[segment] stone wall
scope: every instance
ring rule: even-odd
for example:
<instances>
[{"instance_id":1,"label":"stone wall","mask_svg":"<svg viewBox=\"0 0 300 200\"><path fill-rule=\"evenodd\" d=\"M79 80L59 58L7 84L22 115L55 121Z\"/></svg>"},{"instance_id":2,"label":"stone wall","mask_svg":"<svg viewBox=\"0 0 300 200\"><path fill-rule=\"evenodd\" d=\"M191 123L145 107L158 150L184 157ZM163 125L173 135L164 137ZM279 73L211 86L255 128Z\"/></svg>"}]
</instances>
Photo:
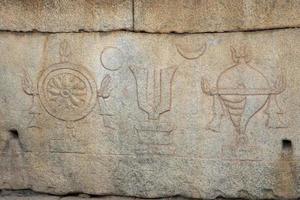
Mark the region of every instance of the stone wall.
<instances>
[{"instance_id":1,"label":"stone wall","mask_svg":"<svg viewBox=\"0 0 300 200\"><path fill-rule=\"evenodd\" d=\"M271 199L300 199L300 62L300 0L75 0L1 0L0 8L0 200L60 199L67 200L88 198L99 199L166 198L179 199L194 198L211 199L220 198Z\"/></svg>"}]
</instances>

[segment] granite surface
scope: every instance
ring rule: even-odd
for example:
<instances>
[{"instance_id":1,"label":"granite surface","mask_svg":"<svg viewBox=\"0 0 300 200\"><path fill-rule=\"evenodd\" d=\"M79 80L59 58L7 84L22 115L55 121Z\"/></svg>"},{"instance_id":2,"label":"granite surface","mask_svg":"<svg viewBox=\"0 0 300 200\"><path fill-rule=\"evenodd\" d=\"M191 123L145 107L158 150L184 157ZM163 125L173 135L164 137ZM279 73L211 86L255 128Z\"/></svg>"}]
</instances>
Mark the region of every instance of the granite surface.
<instances>
[{"instance_id":1,"label":"granite surface","mask_svg":"<svg viewBox=\"0 0 300 200\"><path fill-rule=\"evenodd\" d=\"M16 189L29 188L39 192L61 195L72 193L84 193L98 195L110 194L153 198L179 195L198 198L214 198L218 196L267 198L272 197L295 197L299 195L299 133L299 98L300 82L298 56L300 52L299 29L245 33L233 33L178 35L118 32L109 34L91 33L44 34L0 33L0 79L1 153L0 188Z\"/></svg>"},{"instance_id":2,"label":"granite surface","mask_svg":"<svg viewBox=\"0 0 300 200\"><path fill-rule=\"evenodd\" d=\"M0 200L64 200L89 199L129 200L137 198L181 199L195 198L210 199L222 198L269 199L295 199L300 197L300 60L300 0L269 0L265 1L249 0L116 0L2 0L0 7Z\"/></svg>"}]
</instances>

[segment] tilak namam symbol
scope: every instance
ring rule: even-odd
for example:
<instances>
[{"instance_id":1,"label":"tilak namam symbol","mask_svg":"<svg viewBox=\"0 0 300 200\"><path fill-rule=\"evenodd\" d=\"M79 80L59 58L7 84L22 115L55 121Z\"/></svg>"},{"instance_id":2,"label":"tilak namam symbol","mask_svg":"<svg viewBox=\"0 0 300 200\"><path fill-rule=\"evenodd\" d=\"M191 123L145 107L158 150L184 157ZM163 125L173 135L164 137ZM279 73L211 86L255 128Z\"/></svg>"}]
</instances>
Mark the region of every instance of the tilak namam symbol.
<instances>
[{"instance_id":1,"label":"tilak namam symbol","mask_svg":"<svg viewBox=\"0 0 300 200\"><path fill-rule=\"evenodd\" d=\"M173 126L168 123L164 123L159 121L160 115L166 112L170 111L172 103L172 84L173 80L177 67L171 67L163 69L157 70L153 70L152 75L150 70L144 68L130 67L136 81L137 91L138 104L139 108L148 114L148 121L142 122L139 126L135 127L139 135L140 141L142 143L139 147L145 146L144 151L148 153L161 154L169 154L170 152L167 145L171 144L171 131L174 129ZM168 149L163 149L166 147Z\"/></svg>"}]
</instances>

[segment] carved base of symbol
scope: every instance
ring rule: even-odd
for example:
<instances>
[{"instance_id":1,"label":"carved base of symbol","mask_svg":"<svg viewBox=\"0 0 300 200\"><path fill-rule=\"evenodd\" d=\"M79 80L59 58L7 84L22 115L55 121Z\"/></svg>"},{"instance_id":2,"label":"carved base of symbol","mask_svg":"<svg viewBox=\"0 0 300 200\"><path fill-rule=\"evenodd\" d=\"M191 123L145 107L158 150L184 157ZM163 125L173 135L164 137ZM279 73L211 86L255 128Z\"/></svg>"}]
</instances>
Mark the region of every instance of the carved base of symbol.
<instances>
[{"instance_id":1,"label":"carved base of symbol","mask_svg":"<svg viewBox=\"0 0 300 200\"><path fill-rule=\"evenodd\" d=\"M160 145L140 145L139 147L135 149L135 153L138 154L146 154L163 155L173 155L175 152L175 147L171 146L164 145L166 146Z\"/></svg>"},{"instance_id":2,"label":"carved base of symbol","mask_svg":"<svg viewBox=\"0 0 300 200\"><path fill-rule=\"evenodd\" d=\"M138 145L136 149L136 153L139 154L156 154L160 155L169 154L174 154L175 148L172 146L173 142L173 138L172 131L174 127L167 123L162 123L155 121L151 122L141 122L140 125L139 125L135 127L137 135L138 135Z\"/></svg>"},{"instance_id":3,"label":"carved base of symbol","mask_svg":"<svg viewBox=\"0 0 300 200\"><path fill-rule=\"evenodd\" d=\"M78 140L74 139L51 139L50 142L50 152L55 153L84 153L85 151L84 147L81 146L83 146Z\"/></svg>"},{"instance_id":4,"label":"carved base of symbol","mask_svg":"<svg viewBox=\"0 0 300 200\"><path fill-rule=\"evenodd\" d=\"M233 144L227 145L223 145L222 150L222 159L243 160L256 160L257 158L256 151L257 153L257 148L255 145L251 145L248 140L247 136L243 135L244 136L238 136L234 142Z\"/></svg>"},{"instance_id":5,"label":"carved base of symbol","mask_svg":"<svg viewBox=\"0 0 300 200\"><path fill-rule=\"evenodd\" d=\"M34 128L41 129L41 127L39 125L38 118L40 117L37 117L41 114L31 114L31 118L28 124L28 127L26 128Z\"/></svg>"},{"instance_id":6,"label":"carved base of symbol","mask_svg":"<svg viewBox=\"0 0 300 200\"><path fill-rule=\"evenodd\" d=\"M27 129L28 128L34 129L33 128L41 129L41 127L39 121L40 115L42 114L40 110L41 110L41 106L39 101L35 95L33 95L32 98L32 105L29 111L30 116L30 120L28 124L28 125Z\"/></svg>"}]
</instances>

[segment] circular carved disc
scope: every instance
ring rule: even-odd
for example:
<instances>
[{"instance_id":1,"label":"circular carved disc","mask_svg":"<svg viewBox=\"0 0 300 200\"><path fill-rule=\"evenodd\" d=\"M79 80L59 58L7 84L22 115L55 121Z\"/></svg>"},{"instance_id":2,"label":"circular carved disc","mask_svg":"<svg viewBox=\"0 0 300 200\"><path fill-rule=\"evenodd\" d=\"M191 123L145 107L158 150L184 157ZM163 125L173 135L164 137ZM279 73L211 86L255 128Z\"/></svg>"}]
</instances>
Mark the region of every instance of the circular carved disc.
<instances>
[{"instance_id":1,"label":"circular carved disc","mask_svg":"<svg viewBox=\"0 0 300 200\"><path fill-rule=\"evenodd\" d=\"M95 105L97 96L97 89L96 84L94 80L90 74L84 67L80 66L70 63L59 63L51 66L43 72L39 80L38 85L39 94L41 102L43 106L49 114L58 119L66 121L74 121L79 120L87 116L92 110Z\"/></svg>"},{"instance_id":2,"label":"circular carved disc","mask_svg":"<svg viewBox=\"0 0 300 200\"><path fill-rule=\"evenodd\" d=\"M122 52L118 48L112 47L107 47L102 51L100 59L102 64L104 68L108 70L115 71L119 69L123 66L124 58L124 56Z\"/></svg>"}]
</instances>

